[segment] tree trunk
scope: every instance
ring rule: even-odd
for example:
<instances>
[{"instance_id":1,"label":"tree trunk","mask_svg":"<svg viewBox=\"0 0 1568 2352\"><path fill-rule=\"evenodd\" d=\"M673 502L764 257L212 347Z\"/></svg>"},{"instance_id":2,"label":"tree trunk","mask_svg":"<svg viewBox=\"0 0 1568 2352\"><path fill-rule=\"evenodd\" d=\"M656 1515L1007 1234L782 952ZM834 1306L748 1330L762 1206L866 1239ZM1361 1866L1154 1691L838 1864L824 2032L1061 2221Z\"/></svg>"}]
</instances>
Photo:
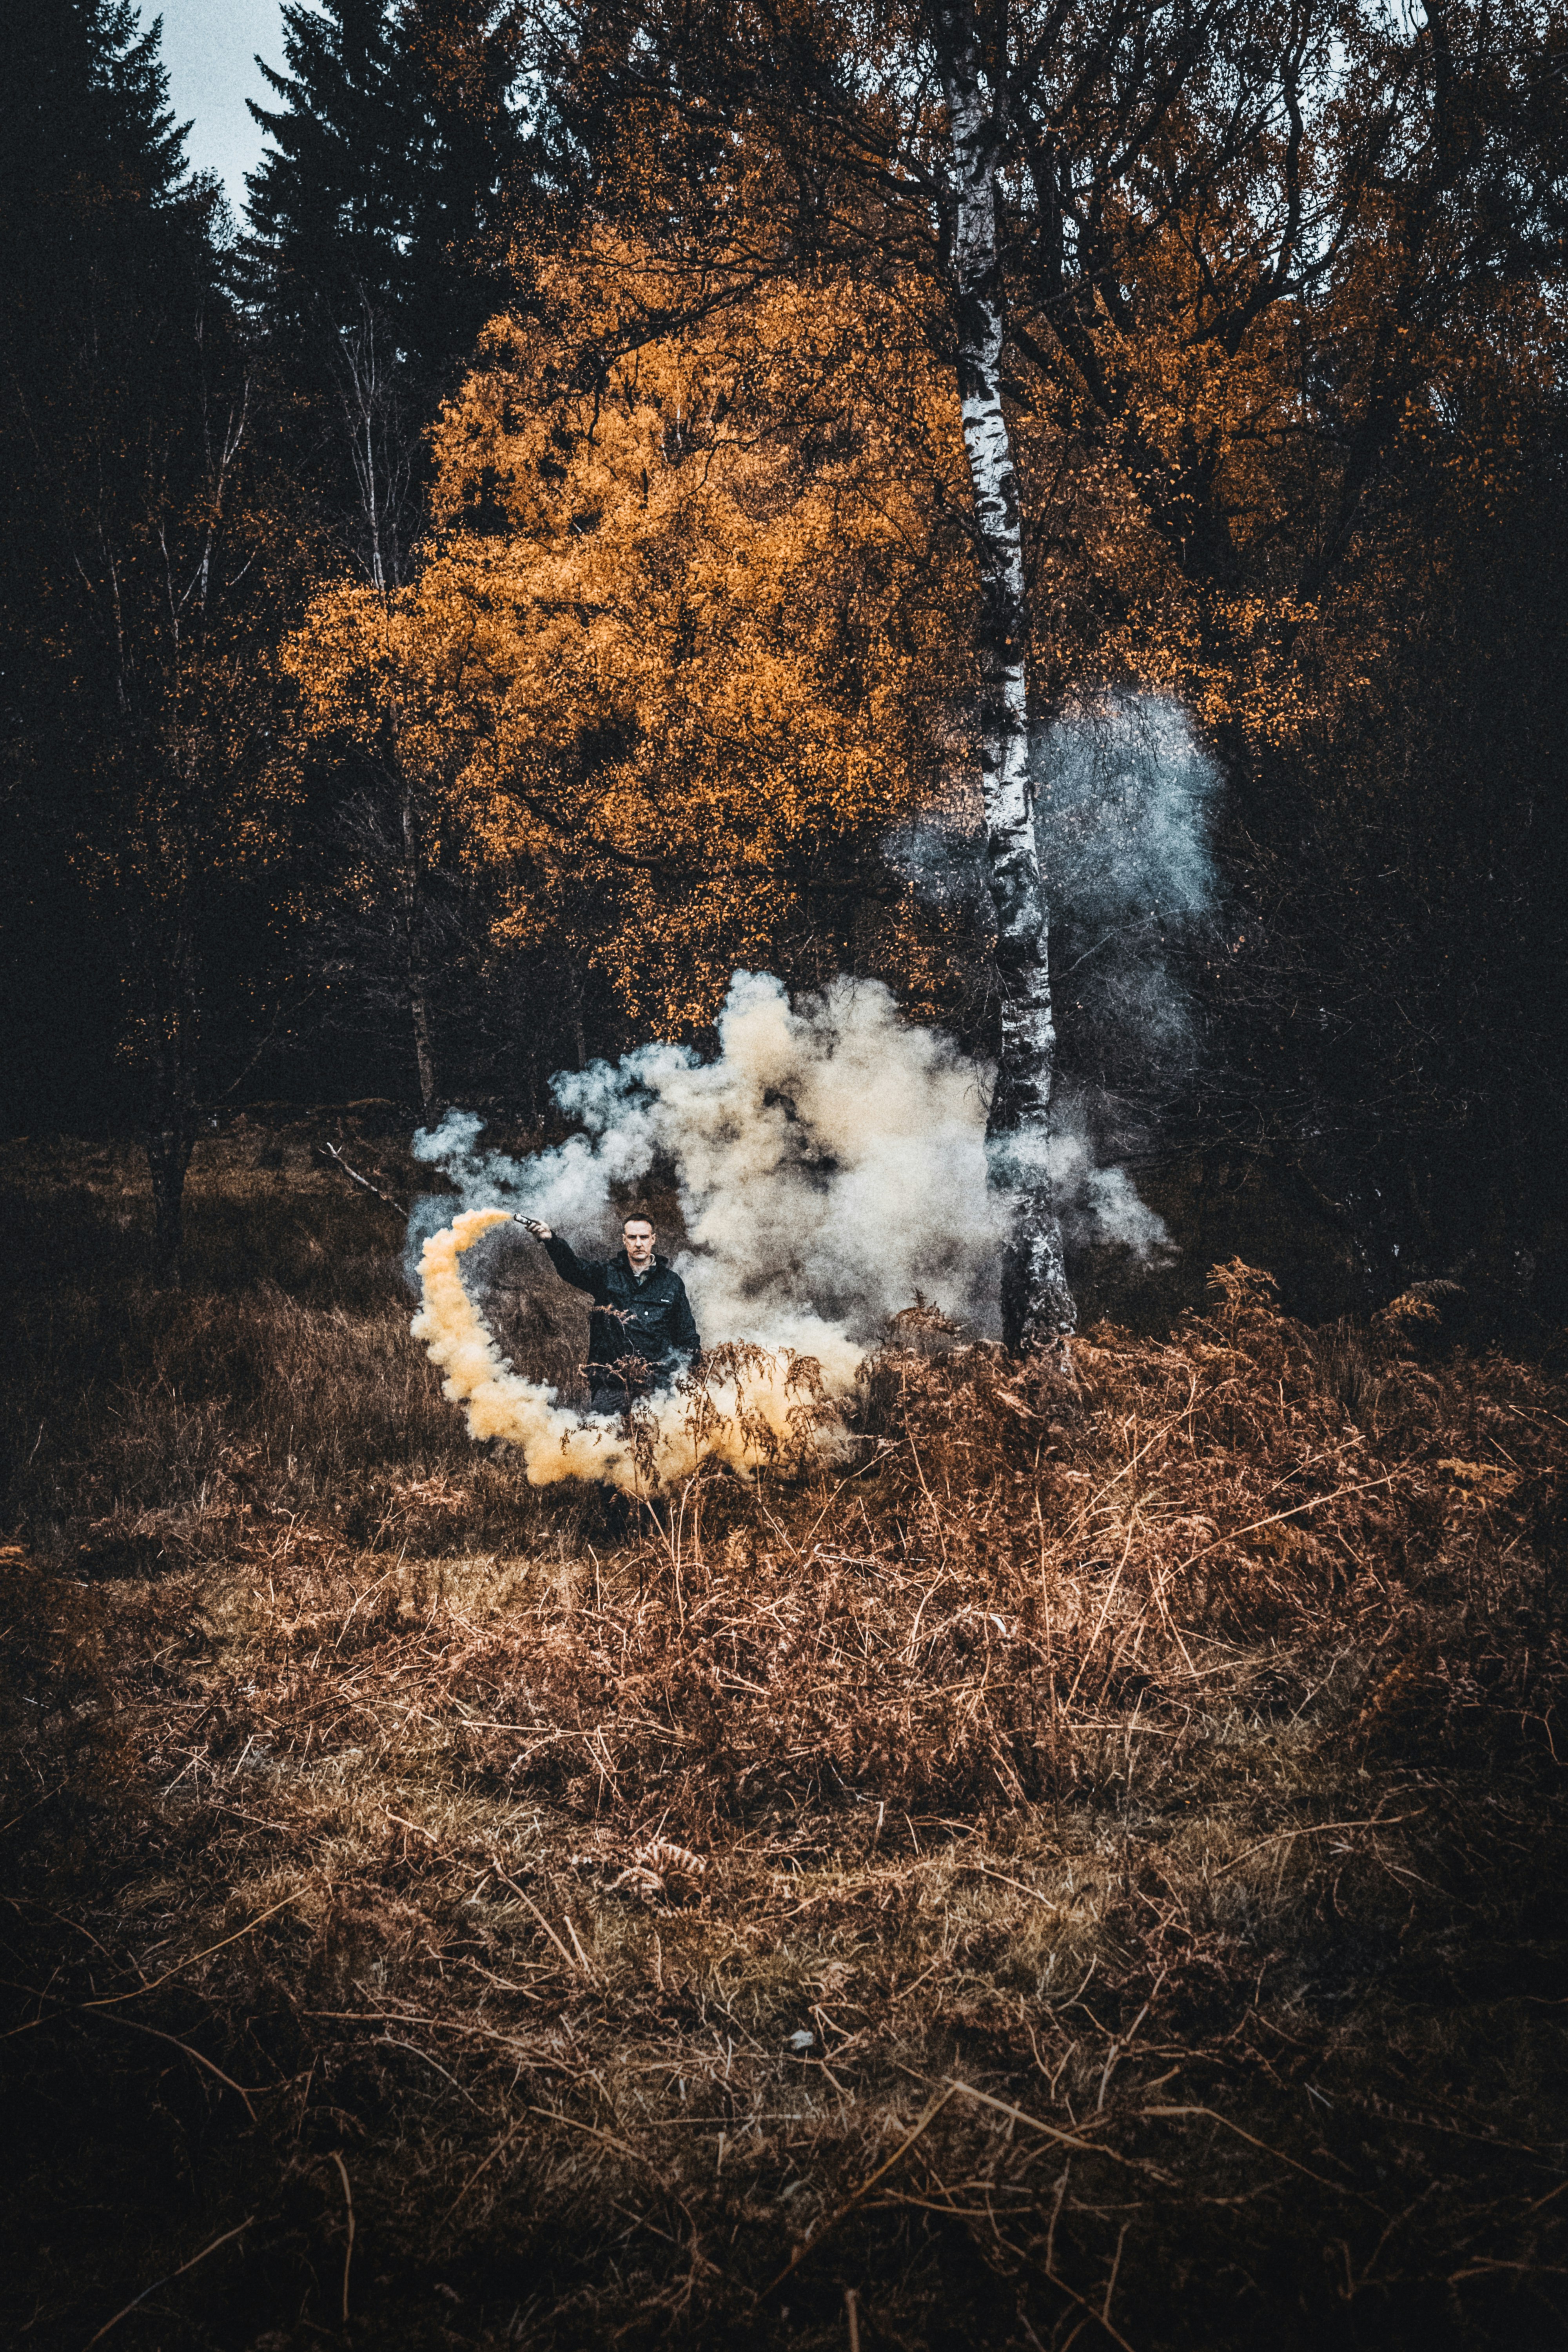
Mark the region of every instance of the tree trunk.
<instances>
[{"instance_id":1,"label":"tree trunk","mask_svg":"<svg viewBox=\"0 0 1568 2352\"><path fill-rule=\"evenodd\" d=\"M996 232L998 123L982 89L978 46L968 18L951 18L943 79L951 118L957 212L953 260L963 431L974 498L982 592L978 644L981 759L987 838L987 864L1001 988L1001 1043L997 1080L986 1129L991 1181L1010 1202L1011 1231L1002 1267L1004 1339L1016 1349L1050 1344L1076 1325L1047 1161L1055 1045L1048 969L1048 924L1037 847L1028 752L1026 660L1028 627L1017 482L999 384L1004 328Z\"/></svg>"},{"instance_id":2,"label":"tree trunk","mask_svg":"<svg viewBox=\"0 0 1568 2352\"><path fill-rule=\"evenodd\" d=\"M163 937L157 923L150 923L142 949L142 980L152 1045L152 1113L145 1139L153 1208L153 1271L158 1283L175 1286L181 1280L180 1255L183 1242L183 1192L195 1137L196 1018L194 953L186 922L177 918L171 936Z\"/></svg>"},{"instance_id":3,"label":"tree trunk","mask_svg":"<svg viewBox=\"0 0 1568 2352\"><path fill-rule=\"evenodd\" d=\"M403 909L408 998L422 1115L426 1125L433 1124L437 1108L437 1070L426 959L423 846L416 793L410 778L400 774L400 814L404 848Z\"/></svg>"},{"instance_id":4,"label":"tree trunk","mask_svg":"<svg viewBox=\"0 0 1568 2352\"><path fill-rule=\"evenodd\" d=\"M410 1006L422 1115L427 1126L434 1118L437 1108L435 1055L428 999L422 972L415 974L410 990Z\"/></svg>"},{"instance_id":5,"label":"tree trunk","mask_svg":"<svg viewBox=\"0 0 1568 2352\"><path fill-rule=\"evenodd\" d=\"M180 1256L183 1241L183 1190L194 1143L194 1134L176 1123L150 1131L146 1139L153 1206L153 1259L155 1277L160 1284L174 1286L181 1281Z\"/></svg>"},{"instance_id":6,"label":"tree trunk","mask_svg":"<svg viewBox=\"0 0 1568 2352\"><path fill-rule=\"evenodd\" d=\"M574 1066L580 1073L587 1066L584 1013L584 988L583 972L575 961L570 961L565 967L569 1017L574 1054Z\"/></svg>"}]
</instances>

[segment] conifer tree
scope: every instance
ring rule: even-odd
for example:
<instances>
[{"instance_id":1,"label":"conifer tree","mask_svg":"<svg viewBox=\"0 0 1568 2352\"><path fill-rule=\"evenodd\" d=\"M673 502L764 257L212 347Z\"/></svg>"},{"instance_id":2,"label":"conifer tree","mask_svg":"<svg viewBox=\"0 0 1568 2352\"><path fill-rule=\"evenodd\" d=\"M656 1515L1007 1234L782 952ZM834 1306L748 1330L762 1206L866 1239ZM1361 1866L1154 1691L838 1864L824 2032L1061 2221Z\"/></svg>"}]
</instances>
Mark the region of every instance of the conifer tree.
<instances>
[{"instance_id":1,"label":"conifer tree","mask_svg":"<svg viewBox=\"0 0 1568 2352\"><path fill-rule=\"evenodd\" d=\"M342 328L352 325L363 292L394 312L401 307L410 230L408 159L415 110L388 0L331 0L323 9L290 5L284 9L284 73L256 61L280 102L275 110L250 103L250 111L272 142L247 182L251 259L268 324L276 330L313 330L324 317Z\"/></svg>"},{"instance_id":2,"label":"conifer tree","mask_svg":"<svg viewBox=\"0 0 1568 2352\"><path fill-rule=\"evenodd\" d=\"M70 1011L68 943L86 935L100 942L100 992L120 1017L99 1027L103 1059L117 1048L133 1082L152 1173L159 1268L176 1273L184 1181L203 1087L205 1015L246 995L254 974L237 972L230 951L237 900L284 837L272 788L269 646L279 619L274 594L289 564L289 541L254 479L251 375L239 319L224 286L216 183L184 176L181 133L169 111L156 28L142 35L132 6L43 0L29 28L40 75L8 86L1 265L9 364L0 378L0 457L11 506L0 541L6 814L16 831L4 864L38 964L40 999L58 976ZM26 895L46 863L54 883Z\"/></svg>"},{"instance_id":3,"label":"conifer tree","mask_svg":"<svg viewBox=\"0 0 1568 2352\"><path fill-rule=\"evenodd\" d=\"M5 77L0 86L0 202L12 268L26 271L28 253L16 234L26 213L31 235L48 234L52 205L72 187L83 193L92 184L123 198L167 199L185 176L184 134L170 109L157 25L142 31L132 0L38 0L7 25ZM6 290L14 297L19 289L9 273Z\"/></svg>"},{"instance_id":4,"label":"conifer tree","mask_svg":"<svg viewBox=\"0 0 1568 2352\"><path fill-rule=\"evenodd\" d=\"M62 1093L80 1116L102 1112L113 1097L117 971L71 869L72 796L43 737L49 714L68 708L79 728L105 676L100 665L79 658L78 579L58 561L57 451L74 438L75 357L85 319L132 373L122 327L126 292L143 289L149 260L176 240L183 209L174 201L184 180L184 133L172 116L155 30L142 31L130 0L42 0L7 18L5 74L0 78L0 445L5 525L0 532L0 732L5 747L0 868L0 984L6 1003L0 1096L24 1127L58 1116ZM61 1055L62 1034L74 1042L75 1056Z\"/></svg>"},{"instance_id":5,"label":"conifer tree","mask_svg":"<svg viewBox=\"0 0 1568 2352\"><path fill-rule=\"evenodd\" d=\"M541 158L517 89L526 56L522 13L491 0L405 0L401 27L413 95L415 128L408 163L411 189L408 300L404 322L407 343L448 391L469 363L479 331L497 310L516 300L519 289L512 248L517 226L531 197Z\"/></svg>"},{"instance_id":6,"label":"conifer tree","mask_svg":"<svg viewBox=\"0 0 1568 2352\"><path fill-rule=\"evenodd\" d=\"M330 0L319 10L297 3L285 7L284 72L258 63L279 104L250 109L272 142L247 183L250 231L242 256L249 296L267 331L279 375L304 412L308 460L356 569L381 589L405 579L426 478L421 438L487 317L503 297L494 253L501 205L524 155L522 122L510 100L521 41L513 12L486 0Z\"/></svg>"}]
</instances>

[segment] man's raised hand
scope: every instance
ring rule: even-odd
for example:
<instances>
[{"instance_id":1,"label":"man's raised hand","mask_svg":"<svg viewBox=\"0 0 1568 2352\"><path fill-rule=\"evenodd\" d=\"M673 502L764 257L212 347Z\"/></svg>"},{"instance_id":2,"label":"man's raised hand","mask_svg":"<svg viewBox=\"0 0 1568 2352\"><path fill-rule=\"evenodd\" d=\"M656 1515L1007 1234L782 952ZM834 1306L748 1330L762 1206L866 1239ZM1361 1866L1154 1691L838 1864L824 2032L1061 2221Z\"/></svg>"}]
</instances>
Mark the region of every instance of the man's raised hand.
<instances>
[{"instance_id":1,"label":"man's raised hand","mask_svg":"<svg viewBox=\"0 0 1568 2352\"><path fill-rule=\"evenodd\" d=\"M552 1238L552 1228L535 1218L517 1216L515 1221L522 1224L529 1233L538 1241L544 1242Z\"/></svg>"}]
</instances>

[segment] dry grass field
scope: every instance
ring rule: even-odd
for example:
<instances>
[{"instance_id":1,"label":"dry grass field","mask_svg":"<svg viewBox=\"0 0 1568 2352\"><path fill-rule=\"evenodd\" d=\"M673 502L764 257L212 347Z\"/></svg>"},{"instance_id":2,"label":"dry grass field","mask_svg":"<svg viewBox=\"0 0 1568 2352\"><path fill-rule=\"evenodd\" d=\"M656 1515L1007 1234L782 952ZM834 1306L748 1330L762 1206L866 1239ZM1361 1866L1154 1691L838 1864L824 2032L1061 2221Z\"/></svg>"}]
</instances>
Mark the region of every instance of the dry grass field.
<instances>
[{"instance_id":1,"label":"dry grass field","mask_svg":"<svg viewBox=\"0 0 1568 2352\"><path fill-rule=\"evenodd\" d=\"M128 1152L17 1146L5 1150L3 1853L5 2340L32 2347L1224 2347L1559 2346L1568 2329L1568 1911L1563 1551L1568 1393L1551 1370L1458 1349L1435 1300L1409 1297L1366 1328L1293 1324L1239 1263L1216 1272L1210 1309L1158 1340L1100 1327L1076 1348L1076 1385L906 1323L874 1364L843 1459L740 1482L713 1475L629 1513L582 1486L531 1491L505 1452L474 1447L409 1336L395 1220L318 1164L305 1126L215 1139L193 1171L186 1286L161 1295L145 1279L146 1190ZM494 1311L520 1361L570 1380L582 1336L558 1301L510 1296ZM394 1148L361 1141L395 1192L409 1176Z\"/></svg>"}]
</instances>

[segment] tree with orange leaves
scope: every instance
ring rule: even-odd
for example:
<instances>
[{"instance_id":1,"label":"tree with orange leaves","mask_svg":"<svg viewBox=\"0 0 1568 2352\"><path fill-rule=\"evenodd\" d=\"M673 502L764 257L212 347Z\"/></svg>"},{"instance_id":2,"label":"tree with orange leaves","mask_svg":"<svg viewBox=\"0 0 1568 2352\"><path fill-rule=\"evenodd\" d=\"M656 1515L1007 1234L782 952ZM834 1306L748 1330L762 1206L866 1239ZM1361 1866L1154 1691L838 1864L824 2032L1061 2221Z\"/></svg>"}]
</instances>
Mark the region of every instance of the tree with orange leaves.
<instances>
[{"instance_id":1,"label":"tree with orange leaves","mask_svg":"<svg viewBox=\"0 0 1568 2352\"><path fill-rule=\"evenodd\" d=\"M841 285L780 285L625 352L584 383L573 364L592 331L613 351L626 295L646 303L660 267L652 254L605 235L546 281L550 321L500 320L489 331L477 370L437 428L434 543L416 583L392 595L344 585L320 600L287 656L316 729L338 731L416 783L460 835L468 860L500 879L502 940L588 958L635 1020L679 1035L709 1022L737 964L767 961L790 927L831 921L846 844L879 835L930 786L957 688L952 653L973 583L956 515L961 495L954 422L918 319L898 289L874 308Z\"/></svg>"},{"instance_id":2,"label":"tree with orange leaves","mask_svg":"<svg viewBox=\"0 0 1568 2352\"><path fill-rule=\"evenodd\" d=\"M1450 370L1490 333L1499 295L1552 346L1564 189L1559 0L1428 0L1411 12L1300 0L1094 0L1066 9L1044 0L912 0L853 13L816 0L631 0L588 16L563 70L599 203L655 222L689 264L689 302L707 303L716 277L840 267L865 280L893 266L929 284L938 349L962 395L981 597L973 640L1001 989L1000 1075L992 1118L998 1155L1046 1130L1055 1047L1026 765L1027 709L1106 679L1175 689L1248 758L1295 744L1313 708L1362 676L1355 633L1331 611L1334 584ZM1024 1185L1005 1295L1009 1331L1027 1340L1070 1318L1045 1188Z\"/></svg>"},{"instance_id":3,"label":"tree with orange leaves","mask_svg":"<svg viewBox=\"0 0 1568 2352\"><path fill-rule=\"evenodd\" d=\"M994 1110L999 1157L1046 1131L1054 1043L1028 774L1030 713L1082 686L1127 680L1176 691L1245 758L1281 758L1362 682L1394 622L1350 559L1400 465L1491 337L1551 348L1546 8L1348 24L1308 0L1283 25L1257 5L886 10L868 21L816 6L662 8L640 1L589 18L569 73L593 230L556 256L534 309L498 330L439 434L441 543L402 616L492 679L437 731L464 755L433 761L475 857L506 877L508 936L581 941L639 1021L693 1024L731 961L770 953L833 889L832 850L963 760L988 801L1002 1076ZM880 593L942 617L945 659L908 661L897 695L799 599L792 533L823 578L858 581L858 627ZM1046 1187L1009 1169L1024 1205L1010 1284L1009 1331L1026 1340L1070 1320ZM908 573L868 554L910 480L921 525ZM830 354L857 342L901 353L891 397L877 360L846 373ZM720 393L677 376L718 352L742 373ZM800 364L758 369L746 341L762 321ZM811 371L842 416L827 443L809 404ZM822 346L801 325L829 296L842 327ZM1522 188L1498 173L1507 142L1530 162ZM526 612L535 650L500 649ZM786 699L810 730L767 720ZM884 699L868 727L865 676ZM765 686L742 712L735 681Z\"/></svg>"},{"instance_id":4,"label":"tree with orange leaves","mask_svg":"<svg viewBox=\"0 0 1568 2352\"><path fill-rule=\"evenodd\" d=\"M1148 5L1146 0L1107 0L1083 10L1005 8L990 0L917 0L862 16L811 4L760 10L721 0L695 13L654 0L585 40L574 65L586 137L606 90L621 100L600 138L644 211L666 206L677 244L700 256L689 299L706 303L716 265L735 274L836 262L863 284L890 266L926 284L931 339L956 393L978 593L966 639L991 904L1000 1035L989 1129L993 1179L1011 1201L1012 1230L1001 1279L1006 1335L1026 1348L1069 1332L1075 1320L1048 1169L1056 1038L1029 746L1030 623L1021 494L1004 377L1009 291L1005 266L1009 190L1045 137L1114 150L1105 178L1113 187L1155 150L1166 119L1205 71L1207 48L1249 21L1246 0ZM654 128L673 130L668 160L659 156Z\"/></svg>"}]
</instances>

